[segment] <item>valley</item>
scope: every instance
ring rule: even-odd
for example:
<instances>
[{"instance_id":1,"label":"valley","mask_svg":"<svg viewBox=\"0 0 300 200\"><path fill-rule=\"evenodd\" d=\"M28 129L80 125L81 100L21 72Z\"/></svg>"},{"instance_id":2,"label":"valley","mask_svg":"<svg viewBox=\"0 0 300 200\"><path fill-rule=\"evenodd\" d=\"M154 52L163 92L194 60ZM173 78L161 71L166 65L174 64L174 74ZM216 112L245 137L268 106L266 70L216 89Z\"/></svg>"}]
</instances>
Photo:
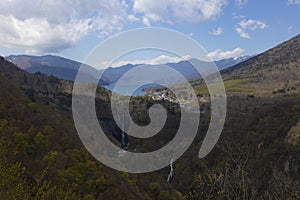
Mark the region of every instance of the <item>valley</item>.
<instances>
[{"instance_id":1,"label":"valley","mask_svg":"<svg viewBox=\"0 0 300 200\"><path fill-rule=\"evenodd\" d=\"M77 134L73 121L71 107L73 81L55 78L55 76L38 73L31 74L1 58L0 63L0 138L1 143L0 154L0 196L4 198L25 199L165 199L294 199L300 198L299 189L300 146L299 139L300 99L299 59L300 55L300 35L292 39L236 65L221 71L227 95L227 116L221 137L213 151L203 159L199 159L197 155L208 127L211 115L208 90L201 79L193 79L191 83L205 112L201 117L198 133L192 145L182 157L173 163L174 170L172 180L168 182L169 167L154 172L142 174L131 174L110 169L99 162L84 148ZM161 148L175 136L181 112L174 108L178 107L177 102L138 96L131 98L130 109L131 116L138 125L145 125L149 123L148 108L156 103L163 105L168 110L168 118L164 127L158 134L150 138L142 139L129 136L126 150L134 152L148 152ZM121 148L122 132L111 117L110 102L111 92L99 86L96 95L96 109L99 122L112 142Z\"/></svg>"}]
</instances>

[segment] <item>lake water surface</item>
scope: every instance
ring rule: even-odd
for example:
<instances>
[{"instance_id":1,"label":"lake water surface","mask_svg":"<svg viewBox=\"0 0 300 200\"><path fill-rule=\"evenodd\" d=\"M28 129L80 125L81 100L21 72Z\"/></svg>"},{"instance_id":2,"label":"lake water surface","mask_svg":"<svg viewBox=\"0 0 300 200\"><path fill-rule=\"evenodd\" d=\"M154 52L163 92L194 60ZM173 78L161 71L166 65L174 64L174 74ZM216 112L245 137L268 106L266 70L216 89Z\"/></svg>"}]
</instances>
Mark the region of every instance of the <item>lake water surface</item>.
<instances>
[{"instance_id":1,"label":"lake water surface","mask_svg":"<svg viewBox=\"0 0 300 200\"><path fill-rule=\"evenodd\" d=\"M115 89L116 84L104 85L103 87L111 91L122 95L129 96L145 96L146 94L146 92L142 90L146 88L158 86L158 84L154 83L150 83L152 84L148 84L138 87L138 85L119 85L118 91L117 89ZM131 93L130 95L130 91L135 90L133 89L137 88L132 95Z\"/></svg>"}]
</instances>

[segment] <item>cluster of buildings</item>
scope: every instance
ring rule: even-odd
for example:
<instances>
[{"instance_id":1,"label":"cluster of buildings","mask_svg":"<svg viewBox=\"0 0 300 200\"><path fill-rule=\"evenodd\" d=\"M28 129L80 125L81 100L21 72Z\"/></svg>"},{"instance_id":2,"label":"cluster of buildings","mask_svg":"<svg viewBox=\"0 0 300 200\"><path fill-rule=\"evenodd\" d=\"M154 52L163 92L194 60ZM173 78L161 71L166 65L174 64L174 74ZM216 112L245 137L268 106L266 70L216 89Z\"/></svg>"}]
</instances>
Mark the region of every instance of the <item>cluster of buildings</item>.
<instances>
[{"instance_id":1,"label":"cluster of buildings","mask_svg":"<svg viewBox=\"0 0 300 200\"><path fill-rule=\"evenodd\" d=\"M152 92L151 89L148 93L148 97L149 95L152 99L152 100L156 101L165 100L163 101L168 101L174 103L179 103L179 102L175 96L173 95L171 95L166 91L165 90L157 92Z\"/></svg>"},{"instance_id":2,"label":"cluster of buildings","mask_svg":"<svg viewBox=\"0 0 300 200\"><path fill-rule=\"evenodd\" d=\"M168 91L164 90L160 91L156 91L154 92L150 90L151 91L148 91L147 95L155 101L167 101L173 103L180 103L180 107L188 111L193 112L201 113L205 113L205 110L202 108L198 108L196 105L195 107L195 103L190 102L186 100L184 99L186 98L181 98L180 101L176 98L176 96L169 93ZM201 97L199 101L203 103L207 103L209 102L209 98L205 97Z\"/></svg>"}]
</instances>

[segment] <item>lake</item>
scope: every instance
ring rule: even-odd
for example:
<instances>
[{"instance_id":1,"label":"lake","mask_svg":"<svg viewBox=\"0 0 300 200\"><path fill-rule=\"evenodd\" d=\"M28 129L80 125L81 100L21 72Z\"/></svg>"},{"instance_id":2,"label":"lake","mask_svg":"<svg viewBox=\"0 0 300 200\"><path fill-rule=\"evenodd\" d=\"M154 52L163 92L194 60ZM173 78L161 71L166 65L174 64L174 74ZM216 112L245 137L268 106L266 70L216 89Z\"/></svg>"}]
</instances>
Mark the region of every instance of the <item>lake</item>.
<instances>
[{"instance_id":1,"label":"lake","mask_svg":"<svg viewBox=\"0 0 300 200\"><path fill-rule=\"evenodd\" d=\"M138 87L138 85L123 85L119 86L118 90L116 90L114 91L116 84L114 83L115 84L106 85L102 86L105 88L116 93L127 96L145 96L146 94L146 93L143 89L151 87L159 86L159 84L153 83L144 85L139 87L139 88L134 91L133 95L131 95L129 91L130 91Z\"/></svg>"}]
</instances>

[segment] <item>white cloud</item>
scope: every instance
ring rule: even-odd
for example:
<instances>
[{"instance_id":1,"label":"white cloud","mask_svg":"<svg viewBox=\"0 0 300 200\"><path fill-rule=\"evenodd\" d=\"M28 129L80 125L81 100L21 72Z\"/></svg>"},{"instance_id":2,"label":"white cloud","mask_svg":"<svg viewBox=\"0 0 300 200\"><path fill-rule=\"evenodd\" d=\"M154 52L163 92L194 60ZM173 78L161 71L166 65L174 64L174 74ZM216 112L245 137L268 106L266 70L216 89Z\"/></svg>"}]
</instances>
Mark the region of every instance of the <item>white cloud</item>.
<instances>
[{"instance_id":1,"label":"white cloud","mask_svg":"<svg viewBox=\"0 0 300 200\"><path fill-rule=\"evenodd\" d=\"M63 1L43 0L44 1L36 0L27 1L19 0L1 0L0 15L0 45L7 47L20 47L32 53L56 52L72 46L89 33L93 31L97 31L101 33L111 33L122 28L122 21L126 16L127 5L119 0L104 0L100 1L96 0L85 1L77 0L67 0Z\"/></svg>"},{"instance_id":2,"label":"white cloud","mask_svg":"<svg viewBox=\"0 0 300 200\"><path fill-rule=\"evenodd\" d=\"M240 21L236 27L236 30L239 35L243 38L250 39L251 37L248 31L254 31L258 29L263 29L261 30L268 28L267 24L263 22L258 20L248 19L249 20L244 20Z\"/></svg>"},{"instance_id":3,"label":"white cloud","mask_svg":"<svg viewBox=\"0 0 300 200\"><path fill-rule=\"evenodd\" d=\"M236 29L237 33L241 36L240 37L248 39L250 39L250 35L243 29L239 27L237 27Z\"/></svg>"},{"instance_id":4,"label":"white cloud","mask_svg":"<svg viewBox=\"0 0 300 200\"><path fill-rule=\"evenodd\" d=\"M249 0L235 0L235 5L240 8L246 5L248 1Z\"/></svg>"},{"instance_id":5,"label":"white cloud","mask_svg":"<svg viewBox=\"0 0 300 200\"><path fill-rule=\"evenodd\" d=\"M288 33L290 36L293 32L293 28L294 27L290 26L288 28Z\"/></svg>"},{"instance_id":6,"label":"white cloud","mask_svg":"<svg viewBox=\"0 0 300 200\"><path fill-rule=\"evenodd\" d=\"M190 59L192 57L188 55L181 57L172 57L164 55L162 55L154 58L142 60L130 60L114 62L112 65L114 67L122 66L128 64L146 64L153 65L160 64L173 63L177 63L181 61ZM108 62L103 62L97 66L95 67L102 69L102 68L106 68L111 64Z\"/></svg>"},{"instance_id":7,"label":"white cloud","mask_svg":"<svg viewBox=\"0 0 300 200\"><path fill-rule=\"evenodd\" d=\"M288 0L288 5L295 4L300 4L300 0Z\"/></svg>"},{"instance_id":8,"label":"white cloud","mask_svg":"<svg viewBox=\"0 0 300 200\"><path fill-rule=\"evenodd\" d=\"M139 18L138 18L132 14L131 14L127 16L127 19L132 22L135 22L140 21Z\"/></svg>"},{"instance_id":9,"label":"white cloud","mask_svg":"<svg viewBox=\"0 0 300 200\"><path fill-rule=\"evenodd\" d=\"M84 35L91 29L90 20L86 20L78 22L70 22L66 24L50 24L47 20L43 19L31 18L23 21L15 18L11 16L4 16L0 15L0 22L1 20L0 29L0 45L8 47L24 47L28 53L55 52L72 46Z\"/></svg>"},{"instance_id":10,"label":"white cloud","mask_svg":"<svg viewBox=\"0 0 300 200\"><path fill-rule=\"evenodd\" d=\"M145 16L142 20L143 24L148 27L152 26L151 25L149 21Z\"/></svg>"},{"instance_id":11,"label":"white cloud","mask_svg":"<svg viewBox=\"0 0 300 200\"><path fill-rule=\"evenodd\" d=\"M212 35L216 35L215 36L222 34L223 30L222 27L218 27L217 29L211 30L213 31L209 33Z\"/></svg>"},{"instance_id":12,"label":"white cloud","mask_svg":"<svg viewBox=\"0 0 300 200\"><path fill-rule=\"evenodd\" d=\"M243 21L239 22L239 26L244 29L256 30L257 29L264 29L268 27L264 22L256 20L250 19L248 20L241 20Z\"/></svg>"},{"instance_id":13,"label":"white cloud","mask_svg":"<svg viewBox=\"0 0 300 200\"><path fill-rule=\"evenodd\" d=\"M147 0L133 0L133 12L137 15L141 15L149 20L154 22L177 23L189 22L190 23L198 23L202 21L212 19L216 17L222 13L222 8L227 5L227 0L188 0L190 1L174 0L153 1Z\"/></svg>"},{"instance_id":14,"label":"white cloud","mask_svg":"<svg viewBox=\"0 0 300 200\"><path fill-rule=\"evenodd\" d=\"M244 50L240 48L236 48L230 51L223 51L220 49L218 49L212 52L208 53L208 55L206 55L214 60L218 60L230 58L241 56L241 55L244 51Z\"/></svg>"}]
</instances>

